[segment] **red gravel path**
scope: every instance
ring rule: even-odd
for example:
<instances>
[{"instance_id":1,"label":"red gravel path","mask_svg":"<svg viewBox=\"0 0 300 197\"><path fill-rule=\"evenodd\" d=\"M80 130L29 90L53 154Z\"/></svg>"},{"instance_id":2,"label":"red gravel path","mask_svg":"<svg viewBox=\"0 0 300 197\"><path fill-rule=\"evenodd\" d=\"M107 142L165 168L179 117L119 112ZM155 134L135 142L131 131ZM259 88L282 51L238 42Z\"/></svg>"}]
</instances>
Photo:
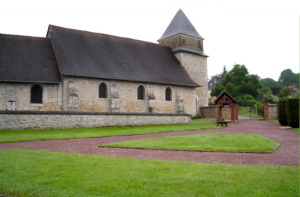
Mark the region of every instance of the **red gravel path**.
<instances>
[{"instance_id":1,"label":"red gravel path","mask_svg":"<svg viewBox=\"0 0 300 197\"><path fill-rule=\"evenodd\" d=\"M280 128L280 125L261 120L241 120L234 126L220 129L179 132L155 134L151 134L128 136L109 137L97 138L89 138L65 140L37 141L33 142L7 143L0 143L0 150L16 148L21 149L48 150L80 154L99 155L129 158L136 158L141 159L143 158L161 160L187 161L191 161L207 163L223 163L249 165L274 165L299 166L299 133L285 129ZM277 141L282 145L275 151L269 154L245 153L206 152L180 151L154 150L133 149L117 148L100 148L99 145L107 143L145 138L155 138L167 136L176 136L196 134L200 134L203 133L256 133Z\"/></svg>"}]
</instances>

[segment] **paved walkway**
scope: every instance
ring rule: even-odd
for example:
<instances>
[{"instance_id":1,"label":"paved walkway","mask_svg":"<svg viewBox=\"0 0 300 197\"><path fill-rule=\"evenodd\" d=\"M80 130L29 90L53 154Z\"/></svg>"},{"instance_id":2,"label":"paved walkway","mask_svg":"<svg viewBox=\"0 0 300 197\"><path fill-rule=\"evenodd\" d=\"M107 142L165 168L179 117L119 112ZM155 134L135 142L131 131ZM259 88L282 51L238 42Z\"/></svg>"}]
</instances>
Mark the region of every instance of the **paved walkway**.
<instances>
[{"instance_id":1,"label":"paved walkway","mask_svg":"<svg viewBox=\"0 0 300 197\"><path fill-rule=\"evenodd\" d=\"M107 137L99 138L89 138L66 140L58 140L14 143L0 143L0 150L15 148L41 150L48 150L81 154L98 155L130 158L163 160L184 161L191 161L207 163L224 163L244 165L272 165L299 166L299 133L285 129L280 128L280 125L261 120L240 120L234 127L227 127L220 129L193 131L140 135L128 136ZM101 148L97 146L102 144L120 141L148 138L155 138L169 136L178 136L196 134L200 134L203 133L256 133L277 141L282 145L277 150L270 154L244 153L207 152L179 151L157 150L130 149L120 148Z\"/></svg>"}]
</instances>

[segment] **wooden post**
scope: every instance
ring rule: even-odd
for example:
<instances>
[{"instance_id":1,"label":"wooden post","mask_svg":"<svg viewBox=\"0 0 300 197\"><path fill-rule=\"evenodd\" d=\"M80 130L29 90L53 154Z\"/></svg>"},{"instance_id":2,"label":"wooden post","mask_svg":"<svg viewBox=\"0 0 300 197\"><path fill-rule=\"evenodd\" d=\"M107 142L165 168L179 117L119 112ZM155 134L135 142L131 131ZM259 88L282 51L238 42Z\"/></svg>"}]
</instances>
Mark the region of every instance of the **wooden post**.
<instances>
[{"instance_id":1,"label":"wooden post","mask_svg":"<svg viewBox=\"0 0 300 197\"><path fill-rule=\"evenodd\" d=\"M222 112L221 109L222 111L221 105L222 104L218 103L218 118L221 118L222 116Z\"/></svg>"},{"instance_id":2,"label":"wooden post","mask_svg":"<svg viewBox=\"0 0 300 197\"><path fill-rule=\"evenodd\" d=\"M235 123L235 122L237 119L236 110L237 112L237 104L233 104L232 102L231 111L231 115L232 113L231 119L231 123Z\"/></svg>"}]
</instances>

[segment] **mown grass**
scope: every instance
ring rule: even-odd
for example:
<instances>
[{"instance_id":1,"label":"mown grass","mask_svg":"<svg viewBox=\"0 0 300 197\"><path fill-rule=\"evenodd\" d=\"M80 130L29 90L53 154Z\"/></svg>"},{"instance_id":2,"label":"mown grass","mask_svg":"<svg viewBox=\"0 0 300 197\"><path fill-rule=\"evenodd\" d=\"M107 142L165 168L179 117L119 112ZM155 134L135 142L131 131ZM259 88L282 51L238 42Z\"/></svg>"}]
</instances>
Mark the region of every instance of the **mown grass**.
<instances>
[{"instance_id":1,"label":"mown grass","mask_svg":"<svg viewBox=\"0 0 300 197\"><path fill-rule=\"evenodd\" d=\"M279 121L276 119L268 119L267 121L274 123L278 123L279 125Z\"/></svg>"},{"instance_id":2,"label":"mown grass","mask_svg":"<svg viewBox=\"0 0 300 197\"><path fill-rule=\"evenodd\" d=\"M201 134L184 136L174 137L151 138L145 139L133 140L114 143L106 144L101 146L108 147L136 148L157 149L180 150L206 151L222 151L245 152L268 152L272 151L280 145L277 142L257 134L225 134L212 133L208 134Z\"/></svg>"},{"instance_id":3,"label":"mown grass","mask_svg":"<svg viewBox=\"0 0 300 197\"><path fill-rule=\"evenodd\" d=\"M294 129L289 129L296 132L300 132L300 129L298 128L292 128Z\"/></svg>"},{"instance_id":4,"label":"mown grass","mask_svg":"<svg viewBox=\"0 0 300 197\"><path fill-rule=\"evenodd\" d=\"M29 141L44 140L71 139L80 138L113 136L130 135L136 134L155 133L182 131L195 130L210 129L221 128L216 125L216 120L212 119L194 119L191 124L181 125L174 125L152 126L143 126L121 127L112 127L90 128L61 129L22 130L4 130L0 131L0 143L7 142Z\"/></svg>"},{"instance_id":5,"label":"mown grass","mask_svg":"<svg viewBox=\"0 0 300 197\"><path fill-rule=\"evenodd\" d=\"M182 196L190 197L197 196L276 196L280 197L285 196L299 196L299 167L275 166L244 166L221 164L205 164L190 162L158 161L143 159L143 160L83 155L77 155L65 153L25 150L6 150L0 152L0 193L12 196L34 197L35 196L53 197L84 196L120 196L124 197L129 196L149 196L153 197L158 196L171 197Z\"/></svg>"},{"instance_id":6,"label":"mown grass","mask_svg":"<svg viewBox=\"0 0 300 197\"><path fill-rule=\"evenodd\" d=\"M250 108L248 107L239 106L238 109L238 114L244 116L251 118L250 117ZM251 117L252 118L257 118L261 119L263 118L262 116L257 114L253 111L252 110Z\"/></svg>"},{"instance_id":7,"label":"mown grass","mask_svg":"<svg viewBox=\"0 0 300 197\"><path fill-rule=\"evenodd\" d=\"M276 119L270 119L267 121L274 123L278 123L279 125L279 121ZM288 129L296 132L300 132L300 129L298 128L294 128L292 129Z\"/></svg>"}]
</instances>

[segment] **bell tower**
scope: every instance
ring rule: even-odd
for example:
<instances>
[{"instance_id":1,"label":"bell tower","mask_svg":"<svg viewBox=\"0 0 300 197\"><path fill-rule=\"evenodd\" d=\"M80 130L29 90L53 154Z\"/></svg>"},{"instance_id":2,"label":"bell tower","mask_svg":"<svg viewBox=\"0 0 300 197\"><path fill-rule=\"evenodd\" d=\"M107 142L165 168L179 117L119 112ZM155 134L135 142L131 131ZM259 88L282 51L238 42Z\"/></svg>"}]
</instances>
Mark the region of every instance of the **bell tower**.
<instances>
[{"instance_id":1,"label":"bell tower","mask_svg":"<svg viewBox=\"0 0 300 197\"><path fill-rule=\"evenodd\" d=\"M158 41L162 45L168 46L171 48L174 55L185 69L190 76L192 80L201 86L196 88L196 93L197 97L195 102L196 102L198 111L200 106L208 106L208 89L207 85L208 81L207 72L207 56L204 52L203 43L204 38L200 35L192 24L181 9L176 13L176 14L162 36Z\"/></svg>"}]
</instances>

